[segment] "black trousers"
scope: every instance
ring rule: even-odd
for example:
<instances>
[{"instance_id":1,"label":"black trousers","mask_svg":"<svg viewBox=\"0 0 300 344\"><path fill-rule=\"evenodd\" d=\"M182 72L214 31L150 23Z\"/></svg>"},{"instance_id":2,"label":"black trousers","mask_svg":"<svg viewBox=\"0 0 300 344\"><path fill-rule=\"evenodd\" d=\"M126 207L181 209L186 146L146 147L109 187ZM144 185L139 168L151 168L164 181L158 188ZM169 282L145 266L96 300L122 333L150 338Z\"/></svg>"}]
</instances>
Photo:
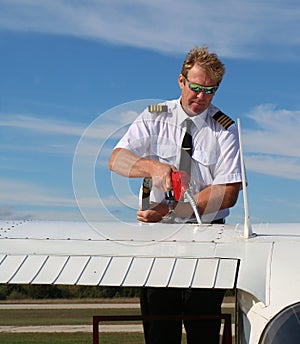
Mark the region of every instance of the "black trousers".
<instances>
[{"instance_id":1,"label":"black trousers","mask_svg":"<svg viewBox=\"0 0 300 344\"><path fill-rule=\"evenodd\" d=\"M179 315L216 314L221 314L221 305L226 291L222 289L191 289L169 288L142 288L140 298L142 315ZM182 335L182 321L172 321L165 320L161 321L146 321L143 323L144 329L145 344L180 344ZM219 344L220 320L190 320L184 322L188 344L201 344L199 343Z\"/></svg>"}]
</instances>

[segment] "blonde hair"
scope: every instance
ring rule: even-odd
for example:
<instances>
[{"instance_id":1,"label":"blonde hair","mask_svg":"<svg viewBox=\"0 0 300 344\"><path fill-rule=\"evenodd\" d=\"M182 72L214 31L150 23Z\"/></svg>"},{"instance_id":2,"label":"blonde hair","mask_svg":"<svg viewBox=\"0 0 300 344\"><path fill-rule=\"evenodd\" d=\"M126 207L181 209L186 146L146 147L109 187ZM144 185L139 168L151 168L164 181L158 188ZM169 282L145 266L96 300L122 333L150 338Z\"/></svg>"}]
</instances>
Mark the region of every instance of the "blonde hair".
<instances>
[{"instance_id":1,"label":"blonde hair","mask_svg":"<svg viewBox=\"0 0 300 344\"><path fill-rule=\"evenodd\" d=\"M209 76L211 78L216 81L217 84L220 84L222 80L225 73L225 65L223 64L215 53L210 53L207 46L200 48L196 46L189 52L182 66L181 73L186 78L190 69L196 64L200 65L201 67L205 69Z\"/></svg>"}]
</instances>

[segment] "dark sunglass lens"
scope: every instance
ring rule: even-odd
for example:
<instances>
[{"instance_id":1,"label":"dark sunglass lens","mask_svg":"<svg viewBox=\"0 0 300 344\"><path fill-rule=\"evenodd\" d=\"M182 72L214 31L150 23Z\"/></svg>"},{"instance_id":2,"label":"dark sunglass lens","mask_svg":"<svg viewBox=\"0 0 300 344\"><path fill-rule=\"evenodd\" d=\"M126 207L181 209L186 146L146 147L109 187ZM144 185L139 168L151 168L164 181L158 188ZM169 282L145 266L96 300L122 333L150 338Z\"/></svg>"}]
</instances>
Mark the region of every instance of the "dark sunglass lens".
<instances>
[{"instance_id":1,"label":"dark sunglass lens","mask_svg":"<svg viewBox=\"0 0 300 344\"><path fill-rule=\"evenodd\" d=\"M198 84L189 82L189 88L193 91L199 93L203 91L204 89L205 94L214 94L216 92L217 88L218 87L205 87Z\"/></svg>"},{"instance_id":2,"label":"dark sunglass lens","mask_svg":"<svg viewBox=\"0 0 300 344\"><path fill-rule=\"evenodd\" d=\"M197 84L193 83L189 83L189 87L192 91L197 92L201 92L203 88L203 87Z\"/></svg>"},{"instance_id":3,"label":"dark sunglass lens","mask_svg":"<svg viewBox=\"0 0 300 344\"><path fill-rule=\"evenodd\" d=\"M217 88L215 87L208 87L205 89L205 93L208 94L214 94L216 92Z\"/></svg>"}]
</instances>

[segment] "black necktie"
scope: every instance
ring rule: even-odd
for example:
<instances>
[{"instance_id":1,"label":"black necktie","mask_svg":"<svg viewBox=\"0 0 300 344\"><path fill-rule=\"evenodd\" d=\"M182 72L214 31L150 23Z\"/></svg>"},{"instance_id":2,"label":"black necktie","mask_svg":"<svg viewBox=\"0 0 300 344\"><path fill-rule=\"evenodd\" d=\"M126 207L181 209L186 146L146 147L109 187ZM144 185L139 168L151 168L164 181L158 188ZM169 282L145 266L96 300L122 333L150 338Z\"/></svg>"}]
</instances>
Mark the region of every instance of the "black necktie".
<instances>
[{"instance_id":1,"label":"black necktie","mask_svg":"<svg viewBox=\"0 0 300 344\"><path fill-rule=\"evenodd\" d=\"M191 130L192 120L188 119L185 120L186 126L186 132L182 142L181 151L179 170L183 170L187 172L190 176L191 172L191 158L193 150L193 145L192 141Z\"/></svg>"}]
</instances>

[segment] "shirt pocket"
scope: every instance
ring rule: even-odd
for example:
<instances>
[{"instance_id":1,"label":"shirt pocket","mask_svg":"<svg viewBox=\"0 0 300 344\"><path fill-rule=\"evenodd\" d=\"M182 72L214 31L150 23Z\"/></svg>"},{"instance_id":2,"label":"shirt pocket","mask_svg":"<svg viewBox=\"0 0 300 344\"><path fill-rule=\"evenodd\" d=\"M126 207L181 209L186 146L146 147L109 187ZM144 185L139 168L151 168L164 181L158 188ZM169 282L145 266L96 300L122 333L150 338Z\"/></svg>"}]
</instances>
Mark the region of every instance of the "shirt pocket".
<instances>
[{"instance_id":1,"label":"shirt pocket","mask_svg":"<svg viewBox=\"0 0 300 344\"><path fill-rule=\"evenodd\" d=\"M196 163L197 163L205 167L211 168L210 167L215 165L217 161L217 156L215 151L214 151L195 150L194 149L193 155L194 156L192 156Z\"/></svg>"},{"instance_id":2,"label":"shirt pocket","mask_svg":"<svg viewBox=\"0 0 300 344\"><path fill-rule=\"evenodd\" d=\"M159 144L152 148L154 148L153 155L155 155L158 159L161 162L170 164L175 165L176 163L178 152L177 148L173 145L172 145L165 143L163 144Z\"/></svg>"}]
</instances>

